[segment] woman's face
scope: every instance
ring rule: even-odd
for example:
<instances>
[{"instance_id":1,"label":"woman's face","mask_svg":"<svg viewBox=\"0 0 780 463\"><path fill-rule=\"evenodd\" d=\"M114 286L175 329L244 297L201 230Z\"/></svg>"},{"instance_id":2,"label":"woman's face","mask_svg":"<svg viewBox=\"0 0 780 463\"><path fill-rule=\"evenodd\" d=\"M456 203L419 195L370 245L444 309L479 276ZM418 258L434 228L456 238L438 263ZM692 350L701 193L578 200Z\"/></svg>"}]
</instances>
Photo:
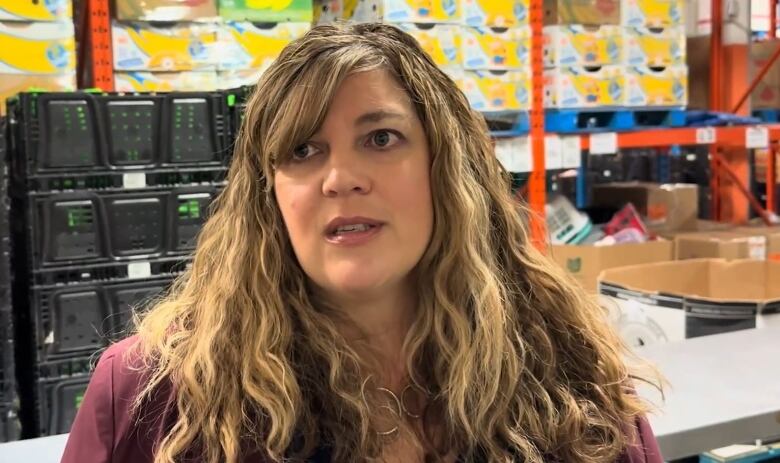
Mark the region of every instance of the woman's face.
<instances>
[{"instance_id":1,"label":"woman's face","mask_svg":"<svg viewBox=\"0 0 780 463\"><path fill-rule=\"evenodd\" d=\"M275 176L275 193L294 251L304 271L315 284L335 298L377 297L404 287L410 273L421 258L432 234L433 216L429 177L430 161L425 132L408 95L386 70L359 72L346 78L336 93L321 128L308 142L294 149L291 160L278 166Z\"/></svg>"}]
</instances>

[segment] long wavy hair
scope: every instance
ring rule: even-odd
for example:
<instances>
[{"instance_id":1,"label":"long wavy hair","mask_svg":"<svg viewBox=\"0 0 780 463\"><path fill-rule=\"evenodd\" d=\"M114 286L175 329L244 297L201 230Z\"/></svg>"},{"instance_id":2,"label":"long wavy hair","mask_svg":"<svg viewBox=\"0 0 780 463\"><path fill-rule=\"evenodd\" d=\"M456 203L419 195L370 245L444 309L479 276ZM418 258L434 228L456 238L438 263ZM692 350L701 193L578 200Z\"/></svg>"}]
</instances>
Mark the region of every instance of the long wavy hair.
<instances>
[{"instance_id":1,"label":"long wavy hair","mask_svg":"<svg viewBox=\"0 0 780 463\"><path fill-rule=\"evenodd\" d=\"M352 73L375 69L387 70L409 94L425 130L430 154L434 228L430 244L415 271L419 306L404 345L410 381L428 392L423 435L432 445L433 460L454 449L467 460L603 462L615 460L635 438L633 422L647 407L632 391L633 376L623 360L627 350L607 324L603 310L531 244L525 225L526 212L510 192L510 178L497 161L483 117L473 111L455 83L439 69L410 36L387 24L321 25L290 44L262 77L248 101L225 187L199 237L192 265L167 296L137 321L138 348L150 376L136 402L136 411L158 388L171 383L175 389L176 422L156 448L155 463L171 463L196 449L205 462L238 462L248 447L266 453L274 462L288 458L293 447L301 456L320 446L329 446L333 462L359 462L379 457L385 441L378 433L363 389L371 370L363 355L338 331L333 310L318 301L294 255L273 193L274 167L317 131L341 82Z\"/></svg>"}]
</instances>

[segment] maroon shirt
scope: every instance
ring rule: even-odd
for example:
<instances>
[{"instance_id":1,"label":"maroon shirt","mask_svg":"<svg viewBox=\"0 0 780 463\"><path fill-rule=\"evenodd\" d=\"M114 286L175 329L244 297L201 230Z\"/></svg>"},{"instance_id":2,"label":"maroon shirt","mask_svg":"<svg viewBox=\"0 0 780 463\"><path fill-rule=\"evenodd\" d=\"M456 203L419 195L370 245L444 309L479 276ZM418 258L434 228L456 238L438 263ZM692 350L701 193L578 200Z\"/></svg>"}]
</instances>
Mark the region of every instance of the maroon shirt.
<instances>
[{"instance_id":1,"label":"maroon shirt","mask_svg":"<svg viewBox=\"0 0 780 463\"><path fill-rule=\"evenodd\" d=\"M137 338L131 337L112 346L102 355L94 372L71 430L61 463L153 463L153 446L162 439L175 421L176 415L175 397L169 386L155 395L154 399L144 406L139 423L130 416L130 406L144 380L144 373L138 369L138 359L127 358L124 354ZM639 441L626 450L617 463L663 463L659 448L649 424L645 418L637 419ZM243 458L242 463L262 463L266 461L262 454L254 453ZM316 456L309 461L327 463L330 459Z\"/></svg>"}]
</instances>

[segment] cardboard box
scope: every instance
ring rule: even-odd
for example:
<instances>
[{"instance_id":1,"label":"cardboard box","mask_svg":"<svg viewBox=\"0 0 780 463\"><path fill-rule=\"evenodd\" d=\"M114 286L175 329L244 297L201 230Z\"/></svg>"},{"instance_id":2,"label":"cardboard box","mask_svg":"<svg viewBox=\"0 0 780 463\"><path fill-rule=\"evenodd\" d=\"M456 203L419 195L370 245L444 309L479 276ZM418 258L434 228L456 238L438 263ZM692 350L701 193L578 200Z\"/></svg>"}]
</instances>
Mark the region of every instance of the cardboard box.
<instances>
[{"instance_id":1,"label":"cardboard box","mask_svg":"<svg viewBox=\"0 0 780 463\"><path fill-rule=\"evenodd\" d=\"M400 28L414 37L420 45L439 67L458 66L462 64L460 27L456 25L448 25L444 24L436 25L424 25L408 23L398 24Z\"/></svg>"},{"instance_id":2,"label":"cardboard box","mask_svg":"<svg viewBox=\"0 0 780 463\"><path fill-rule=\"evenodd\" d=\"M649 264L605 270L600 277L599 289L601 303L609 313L609 317L625 341L632 347L670 342L707 335L768 326L780 326L780 263L768 261L705 259Z\"/></svg>"},{"instance_id":3,"label":"cardboard box","mask_svg":"<svg viewBox=\"0 0 780 463\"><path fill-rule=\"evenodd\" d=\"M622 27L610 25L594 26L570 25L552 25L544 27L543 48L543 62L546 67L567 66L596 66L621 64L622 58Z\"/></svg>"},{"instance_id":4,"label":"cardboard box","mask_svg":"<svg viewBox=\"0 0 780 463\"><path fill-rule=\"evenodd\" d=\"M644 243L622 244L610 246L575 245L553 245L551 249L551 257L583 286L590 293L596 293L598 277L602 271L613 268L638 264L668 261L673 259L673 243L669 241L652 241Z\"/></svg>"},{"instance_id":5,"label":"cardboard box","mask_svg":"<svg viewBox=\"0 0 780 463\"><path fill-rule=\"evenodd\" d=\"M251 69L249 70L241 70L219 71L217 73L218 83L217 88L223 90L236 88L246 86L252 86L256 85L265 70L263 69Z\"/></svg>"},{"instance_id":6,"label":"cardboard box","mask_svg":"<svg viewBox=\"0 0 780 463\"><path fill-rule=\"evenodd\" d=\"M593 207L608 207L619 209L627 203L633 203L645 222L649 230L656 233L670 231L689 229L696 226L698 213L698 186L691 184L661 184L637 182L619 182L593 186Z\"/></svg>"},{"instance_id":7,"label":"cardboard box","mask_svg":"<svg viewBox=\"0 0 780 463\"><path fill-rule=\"evenodd\" d=\"M179 21L202 20L211 20L218 17L216 0L189 0L185 1L177 0L115 0L117 19L136 21Z\"/></svg>"},{"instance_id":8,"label":"cardboard box","mask_svg":"<svg viewBox=\"0 0 780 463\"><path fill-rule=\"evenodd\" d=\"M179 72L115 72L115 92L160 92L183 91L207 91L219 89L216 71L183 71Z\"/></svg>"},{"instance_id":9,"label":"cardboard box","mask_svg":"<svg viewBox=\"0 0 780 463\"><path fill-rule=\"evenodd\" d=\"M72 0L0 0L0 21L71 21L73 16L72 4Z\"/></svg>"},{"instance_id":10,"label":"cardboard box","mask_svg":"<svg viewBox=\"0 0 780 463\"><path fill-rule=\"evenodd\" d=\"M33 75L11 74L0 74L0 115L4 115L6 107L6 99L7 99L19 93L27 91L31 89L39 89L47 91L71 91L76 89L76 81L75 72L62 75Z\"/></svg>"},{"instance_id":11,"label":"cardboard box","mask_svg":"<svg viewBox=\"0 0 780 463\"><path fill-rule=\"evenodd\" d=\"M219 29L219 46L218 69L223 70L239 70L260 69L265 70L279 55L284 48L293 40L305 34L310 28L310 23L286 23L255 25L249 22L229 22Z\"/></svg>"},{"instance_id":12,"label":"cardboard box","mask_svg":"<svg viewBox=\"0 0 780 463\"><path fill-rule=\"evenodd\" d=\"M544 106L550 108L585 108L605 106L620 106L624 104L625 96L625 81L624 70L622 66L603 66L599 68L571 67L563 67L544 70Z\"/></svg>"},{"instance_id":13,"label":"cardboard box","mask_svg":"<svg viewBox=\"0 0 780 463\"><path fill-rule=\"evenodd\" d=\"M780 61L775 61L752 93L751 96L751 109L775 109L780 108ZM777 44L771 41L765 42L758 42L750 44L750 64L752 73L758 73L770 59L776 49Z\"/></svg>"},{"instance_id":14,"label":"cardboard box","mask_svg":"<svg viewBox=\"0 0 780 463\"><path fill-rule=\"evenodd\" d=\"M675 27L663 29L651 29L643 27L636 28L632 27L621 27L623 35L624 64L635 66L645 66L662 67L686 64L686 41L685 30L681 27Z\"/></svg>"},{"instance_id":15,"label":"cardboard box","mask_svg":"<svg viewBox=\"0 0 780 463\"><path fill-rule=\"evenodd\" d=\"M659 69L642 66L626 66L625 80L626 106L674 107L683 107L687 105L688 72L686 65L677 65Z\"/></svg>"},{"instance_id":16,"label":"cardboard box","mask_svg":"<svg viewBox=\"0 0 780 463\"><path fill-rule=\"evenodd\" d=\"M456 82L464 93L475 110L486 112L495 111L507 111L526 110L530 109L531 87L531 79L529 71L464 71L460 79L456 79Z\"/></svg>"},{"instance_id":17,"label":"cardboard box","mask_svg":"<svg viewBox=\"0 0 780 463\"><path fill-rule=\"evenodd\" d=\"M182 23L168 27L156 27L143 23L123 23L113 22L112 29L114 68L118 71L171 71L216 70L215 48L217 43L217 26L208 24L188 24Z\"/></svg>"},{"instance_id":18,"label":"cardboard box","mask_svg":"<svg viewBox=\"0 0 780 463\"><path fill-rule=\"evenodd\" d=\"M531 44L531 32L529 27L506 29L496 29L484 27L462 27L461 32L461 46L464 68L472 70L520 70L528 67Z\"/></svg>"},{"instance_id":19,"label":"cardboard box","mask_svg":"<svg viewBox=\"0 0 780 463\"><path fill-rule=\"evenodd\" d=\"M632 27L656 27L663 28L670 27L685 26L685 20L684 16L685 8L684 0L622 0L621 10L622 12L622 25Z\"/></svg>"},{"instance_id":20,"label":"cardboard box","mask_svg":"<svg viewBox=\"0 0 780 463\"><path fill-rule=\"evenodd\" d=\"M720 231L685 233L678 234L675 238L675 258L678 260L708 258L739 259L748 259L765 260L766 254L766 240L765 236L740 233L733 231Z\"/></svg>"},{"instance_id":21,"label":"cardboard box","mask_svg":"<svg viewBox=\"0 0 780 463\"><path fill-rule=\"evenodd\" d=\"M72 22L38 22L28 23L7 21L9 22L0 22L0 74L55 75L60 75L74 72L76 64L74 29Z\"/></svg>"},{"instance_id":22,"label":"cardboard box","mask_svg":"<svg viewBox=\"0 0 780 463\"><path fill-rule=\"evenodd\" d=\"M219 16L227 20L258 22L276 23L289 22L313 22L314 10L312 0L219 0Z\"/></svg>"},{"instance_id":23,"label":"cardboard box","mask_svg":"<svg viewBox=\"0 0 780 463\"><path fill-rule=\"evenodd\" d=\"M463 20L463 24L471 26L481 26L511 28L511 27L524 26L529 24L530 4L530 0L507 0L503 1L487 0L459 0L460 2Z\"/></svg>"},{"instance_id":24,"label":"cardboard box","mask_svg":"<svg viewBox=\"0 0 780 463\"><path fill-rule=\"evenodd\" d=\"M344 0L344 19L359 22L422 23L459 23L461 19L460 5L458 0Z\"/></svg>"},{"instance_id":25,"label":"cardboard box","mask_svg":"<svg viewBox=\"0 0 780 463\"><path fill-rule=\"evenodd\" d=\"M680 230L668 231L661 231L656 234L659 236L668 240L673 240L677 236L684 233L709 232L734 230L735 225L730 223L699 219L691 226Z\"/></svg>"},{"instance_id":26,"label":"cardboard box","mask_svg":"<svg viewBox=\"0 0 780 463\"><path fill-rule=\"evenodd\" d=\"M621 25L621 10L620 0L544 0L544 25Z\"/></svg>"}]
</instances>

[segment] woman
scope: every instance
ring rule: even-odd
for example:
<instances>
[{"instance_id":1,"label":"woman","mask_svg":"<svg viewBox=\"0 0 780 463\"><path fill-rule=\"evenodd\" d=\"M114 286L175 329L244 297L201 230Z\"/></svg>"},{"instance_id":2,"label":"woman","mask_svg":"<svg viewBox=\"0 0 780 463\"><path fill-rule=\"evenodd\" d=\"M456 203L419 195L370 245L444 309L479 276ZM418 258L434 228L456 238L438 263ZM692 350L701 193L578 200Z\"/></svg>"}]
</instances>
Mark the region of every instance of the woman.
<instances>
[{"instance_id":1,"label":"woman","mask_svg":"<svg viewBox=\"0 0 780 463\"><path fill-rule=\"evenodd\" d=\"M614 462L662 461L622 357L622 345L605 325L601 310L529 244L520 209L509 193L509 179L496 160L484 122L454 85L407 35L388 25L321 26L289 45L263 77L249 100L226 187L201 234L190 272L138 324L137 335L109 348L102 356L74 424L63 461L67 463L203 461L207 463L285 461L341 462L506 461Z\"/></svg>"}]
</instances>

